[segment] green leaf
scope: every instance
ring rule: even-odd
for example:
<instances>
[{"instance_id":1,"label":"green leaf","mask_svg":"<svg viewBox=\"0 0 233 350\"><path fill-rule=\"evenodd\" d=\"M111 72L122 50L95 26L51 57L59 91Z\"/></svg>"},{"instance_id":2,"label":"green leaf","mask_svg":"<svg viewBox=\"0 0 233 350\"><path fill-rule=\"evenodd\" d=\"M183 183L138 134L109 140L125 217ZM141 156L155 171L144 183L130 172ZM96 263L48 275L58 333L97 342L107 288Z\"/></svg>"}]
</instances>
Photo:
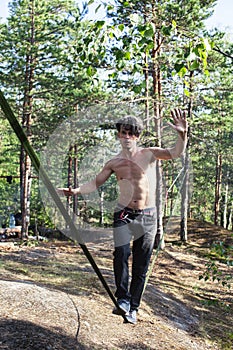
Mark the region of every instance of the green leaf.
<instances>
[{"instance_id":1,"label":"green leaf","mask_svg":"<svg viewBox=\"0 0 233 350\"><path fill-rule=\"evenodd\" d=\"M133 71L136 72L140 72L142 68L141 65L140 65L137 63L135 63Z\"/></svg>"},{"instance_id":2,"label":"green leaf","mask_svg":"<svg viewBox=\"0 0 233 350\"><path fill-rule=\"evenodd\" d=\"M146 31L146 26L144 25L139 24L137 28L140 34L143 35L144 35L145 29Z\"/></svg>"},{"instance_id":3,"label":"green leaf","mask_svg":"<svg viewBox=\"0 0 233 350\"><path fill-rule=\"evenodd\" d=\"M80 55L80 59L83 61L85 61L86 57L86 53L84 51L82 55Z\"/></svg>"},{"instance_id":4,"label":"green leaf","mask_svg":"<svg viewBox=\"0 0 233 350\"><path fill-rule=\"evenodd\" d=\"M133 92L138 93L142 92L141 91L141 86L137 85L136 84L133 88Z\"/></svg>"},{"instance_id":5,"label":"green leaf","mask_svg":"<svg viewBox=\"0 0 233 350\"><path fill-rule=\"evenodd\" d=\"M144 33L144 35L146 38L150 38L154 36L154 31L152 27L151 27L147 29L146 29Z\"/></svg>"},{"instance_id":6,"label":"green leaf","mask_svg":"<svg viewBox=\"0 0 233 350\"><path fill-rule=\"evenodd\" d=\"M113 78L117 77L117 72L113 72L113 73L108 74L108 76L110 79Z\"/></svg>"},{"instance_id":7,"label":"green leaf","mask_svg":"<svg viewBox=\"0 0 233 350\"><path fill-rule=\"evenodd\" d=\"M106 21L97 21L96 23L95 21L95 26L100 29L101 28L104 26L105 22Z\"/></svg>"},{"instance_id":8,"label":"green leaf","mask_svg":"<svg viewBox=\"0 0 233 350\"><path fill-rule=\"evenodd\" d=\"M177 63L174 65L174 69L175 69L178 74L180 71L184 66L184 64L182 63Z\"/></svg>"},{"instance_id":9,"label":"green leaf","mask_svg":"<svg viewBox=\"0 0 233 350\"><path fill-rule=\"evenodd\" d=\"M117 60L119 60L123 58L124 56L124 52L121 50L117 48L115 51L115 56Z\"/></svg>"},{"instance_id":10,"label":"green leaf","mask_svg":"<svg viewBox=\"0 0 233 350\"><path fill-rule=\"evenodd\" d=\"M101 4L99 4L95 10L95 12L96 14L101 7Z\"/></svg>"},{"instance_id":11,"label":"green leaf","mask_svg":"<svg viewBox=\"0 0 233 350\"><path fill-rule=\"evenodd\" d=\"M125 63L124 60L120 60L117 65L118 69L123 69L125 67Z\"/></svg>"},{"instance_id":12,"label":"green leaf","mask_svg":"<svg viewBox=\"0 0 233 350\"><path fill-rule=\"evenodd\" d=\"M184 94L188 97L190 97L190 92L186 89L184 89Z\"/></svg>"},{"instance_id":13,"label":"green leaf","mask_svg":"<svg viewBox=\"0 0 233 350\"><path fill-rule=\"evenodd\" d=\"M149 54L149 51L153 49L154 48L154 44L153 40L149 40L151 41L147 41L146 50Z\"/></svg>"},{"instance_id":14,"label":"green leaf","mask_svg":"<svg viewBox=\"0 0 233 350\"><path fill-rule=\"evenodd\" d=\"M119 24L118 27L118 29L122 32L124 29L124 24Z\"/></svg>"},{"instance_id":15,"label":"green leaf","mask_svg":"<svg viewBox=\"0 0 233 350\"><path fill-rule=\"evenodd\" d=\"M126 60L130 60L131 56L130 52L125 52L124 56Z\"/></svg>"},{"instance_id":16,"label":"green leaf","mask_svg":"<svg viewBox=\"0 0 233 350\"><path fill-rule=\"evenodd\" d=\"M172 35L171 34L172 27L170 26L162 26L161 30L163 35L168 36Z\"/></svg>"},{"instance_id":17,"label":"green leaf","mask_svg":"<svg viewBox=\"0 0 233 350\"><path fill-rule=\"evenodd\" d=\"M184 65L179 72L180 73L178 73L181 78L183 78L187 72L187 69Z\"/></svg>"},{"instance_id":18,"label":"green leaf","mask_svg":"<svg viewBox=\"0 0 233 350\"><path fill-rule=\"evenodd\" d=\"M192 72L193 71L200 68L199 62L196 60L194 61L193 61L189 68Z\"/></svg>"},{"instance_id":19,"label":"green leaf","mask_svg":"<svg viewBox=\"0 0 233 350\"><path fill-rule=\"evenodd\" d=\"M175 20L172 20L172 27L175 28L176 28L177 24Z\"/></svg>"},{"instance_id":20,"label":"green leaf","mask_svg":"<svg viewBox=\"0 0 233 350\"><path fill-rule=\"evenodd\" d=\"M111 11L114 10L114 6L112 5L108 5L107 7L107 11Z\"/></svg>"},{"instance_id":21,"label":"green leaf","mask_svg":"<svg viewBox=\"0 0 233 350\"><path fill-rule=\"evenodd\" d=\"M96 74L96 69L94 67L90 66L89 66L86 71L88 76L92 77L92 76Z\"/></svg>"}]
</instances>

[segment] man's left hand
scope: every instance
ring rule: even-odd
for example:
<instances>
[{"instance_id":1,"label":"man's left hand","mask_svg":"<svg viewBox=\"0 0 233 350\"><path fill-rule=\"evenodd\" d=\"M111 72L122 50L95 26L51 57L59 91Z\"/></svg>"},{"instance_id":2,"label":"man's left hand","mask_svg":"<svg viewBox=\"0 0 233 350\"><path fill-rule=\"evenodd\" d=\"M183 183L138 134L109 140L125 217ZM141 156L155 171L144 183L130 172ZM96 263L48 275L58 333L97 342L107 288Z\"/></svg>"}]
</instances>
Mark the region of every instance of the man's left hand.
<instances>
[{"instance_id":1,"label":"man's left hand","mask_svg":"<svg viewBox=\"0 0 233 350\"><path fill-rule=\"evenodd\" d=\"M186 112L178 108L171 110L171 115L173 119L173 123L168 122L169 125L175 130L183 137L187 133L188 129L188 123L186 119Z\"/></svg>"}]
</instances>

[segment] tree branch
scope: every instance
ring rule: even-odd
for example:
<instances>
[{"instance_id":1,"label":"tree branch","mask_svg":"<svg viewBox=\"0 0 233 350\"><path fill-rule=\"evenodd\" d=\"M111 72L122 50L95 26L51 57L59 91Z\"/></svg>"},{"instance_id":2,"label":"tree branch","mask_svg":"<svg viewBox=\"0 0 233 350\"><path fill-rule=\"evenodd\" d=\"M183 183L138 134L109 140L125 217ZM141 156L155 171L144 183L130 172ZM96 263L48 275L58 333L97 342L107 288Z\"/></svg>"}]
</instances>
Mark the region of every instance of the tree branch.
<instances>
[{"instance_id":1,"label":"tree branch","mask_svg":"<svg viewBox=\"0 0 233 350\"><path fill-rule=\"evenodd\" d=\"M233 61L233 56L232 56L229 54L225 52L224 52L217 47L215 48L213 48L213 50L225 56L226 57L231 58Z\"/></svg>"}]
</instances>

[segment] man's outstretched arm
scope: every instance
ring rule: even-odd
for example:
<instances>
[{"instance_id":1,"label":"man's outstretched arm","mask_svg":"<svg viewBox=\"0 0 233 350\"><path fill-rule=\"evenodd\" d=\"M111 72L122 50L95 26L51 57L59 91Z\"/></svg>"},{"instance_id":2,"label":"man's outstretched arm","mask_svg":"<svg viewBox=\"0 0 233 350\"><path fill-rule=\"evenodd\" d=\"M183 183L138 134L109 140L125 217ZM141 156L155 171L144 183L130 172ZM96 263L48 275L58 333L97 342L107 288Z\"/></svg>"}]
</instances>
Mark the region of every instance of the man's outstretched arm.
<instances>
[{"instance_id":1,"label":"man's outstretched arm","mask_svg":"<svg viewBox=\"0 0 233 350\"><path fill-rule=\"evenodd\" d=\"M78 194L88 194L94 191L99 187L104 184L107 179L109 178L112 173L112 171L108 164L106 164L102 170L94 179L89 182L79 186L78 188L73 188L75 189L69 188L57 188L57 190L58 194L68 196L72 196Z\"/></svg>"}]
</instances>

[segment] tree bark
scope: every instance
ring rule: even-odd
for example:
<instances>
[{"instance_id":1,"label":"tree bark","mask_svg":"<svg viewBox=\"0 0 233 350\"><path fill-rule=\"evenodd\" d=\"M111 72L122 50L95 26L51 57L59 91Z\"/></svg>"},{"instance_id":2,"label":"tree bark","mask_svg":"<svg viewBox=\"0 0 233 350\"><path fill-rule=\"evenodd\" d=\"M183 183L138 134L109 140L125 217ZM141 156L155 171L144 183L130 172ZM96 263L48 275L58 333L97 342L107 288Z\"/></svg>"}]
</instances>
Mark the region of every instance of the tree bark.
<instances>
[{"instance_id":1,"label":"tree bark","mask_svg":"<svg viewBox=\"0 0 233 350\"><path fill-rule=\"evenodd\" d=\"M225 187L225 197L224 202L223 217L223 227L226 228L227 228L227 222L228 206L228 197L229 187L228 180Z\"/></svg>"},{"instance_id":2,"label":"tree bark","mask_svg":"<svg viewBox=\"0 0 233 350\"><path fill-rule=\"evenodd\" d=\"M99 204L100 212L99 224L101 227L104 223L104 194L105 194L103 190L100 190L100 200Z\"/></svg>"},{"instance_id":3,"label":"tree bark","mask_svg":"<svg viewBox=\"0 0 233 350\"><path fill-rule=\"evenodd\" d=\"M146 125L146 129L148 132L150 125L150 119L149 102L149 74L148 69L149 71L148 62L148 56L146 52L145 54L144 65L145 65L144 69L145 87L145 93L146 97L145 104L145 111L146 119L145 123Z\"/></svg>"},{"instance_id":4,"label":"tree bark","mask_svg":"<svg viewBox=\"0 0 233 350\"><path fill-rule=\"evenodd\" d=\"M180 237L181 241L186 242L188 239L188 235L187 222L188 218L189 200L189 157L188 150L186 150L186 153L182 156L183 170L183 182L181 188L181 212L180 233Z\"/></svg>"},{"instance_id":5,"label":"tree bark","mask_svg":"<svg viewBox=\"0 0 233 350\"><path fill-rule=\"evenodd\" d=\"M73 164L72 156L72 152L73 148L72 145L69 149L68 164L68 168L67 183L69 188L73 186L73 182L72 169L72 162ZM66 201L66 205L67 211L69 214L70 216L71 208L72 197L68 196Z\"/></svg>"},{"instance_id":6,"label":"tree bark","mask_svg":"<svg viewBox=\"0 0 233 350\"><path fill-rule=\"evenodd\" d=\"M183 156L182 155L183 175L183 181L181 187L181 211L180 232L180 240L186 242L188 239L188 217L189 205L190 183L189 178L190 180L190 166L189 147L189 143L190 141L188 139L186 150ZM192 115L193 105L193 99L192 95L193 91L193 72L190 72L190 83L189 87L190 97L188 105L188 119L190 120ZM188 138L189 136L189 130L188 132Z\"/></svg>"},{"instance_id":7,"label":"tree bark","mask_svg":"<svg viewBox=\"0 0 233 350\"><path fill-rule=\"evenodd\" d=\"M22 119L22 125L24 129L29 140L30 140L31 136L31 130L32 112L33 102L32 91L33 87L34 73L35 57L32 49L34 45L35 37L34 21L35 17L34 12L34 0L31 0L30 13L31 23L29 43L29 50L26 56L25 84L24 91L24 97ZM28 237L28 230L30 222L30 207L31 185L31 162L30 158L21 145L20 166L20 172L21 194L21 204L22 224L21 237Z\"/></svg>"},{"instance_id":8,"label":"tree bark","mask_svg":"<svg viewBox=\"0 0 233 350\"><path fill-rule=\"evenodd\" d=\"M228 222L227 229L229 229L233 230L233 202L231 202L231 206L229 212L228 218Z\"/></svg>"},{"instance_id":9,"label":"tree bark","mask_svg":"<svg viewBox=\"0 0 233 350\"><path fill-rule=\"evenodd\" d=\"M159 65L157 61L160 54L161 42L160 34L155 32L154 41L154 48L152 54L153 69L152 70L153 86L154 104L153 108L154 112L155 127L155 131L158 139L158 146L161 147L161 135L162 123L161 100L162 91L161 82L161 73ZM162 164L161 160L157 160L156 165L156 181L157 185L156 190L156 196L157 218L157 231L155 239L155 249L160 245L162 247L164 246L163 227L163 177Z\"/></svg>"},{"instance_id":10,"label":"tree bark","mask_svg":"<svg viewBox=\"0 0 233 350\"><path fill-rule=\"evenodd\" d=\"M21 166L20 164L21 194L21 204L22 222L22 226L21 237L28 237L28 229L30 222L30 195L31 183L30 185L31 179L31 162L30 158L21 145L21 154L20 158ZM31 125L32 103L32 97L29 92L30 92L30 84L29 84L31 77L31 72L28 76L29 71L26 71L26 84L24 101L23 108L23 116L22 125L26 132L29 141L31 137ZM28 68L30 65L28 63Z\"/></svg>"},{"instance_id":11,"label":"tree bark","mask_svg":"<svg viewBox=\"0 0 233 350\"><path fill-rule=\"evenodd\" d=\"M78 155L77 146L75 143L74 148L74 178L73 180L74 184L74 188L77 188L78 186ZM76 194L73 198L73 210L74 218L78 218L76 217L79 216L78 203L78 197Z\"/></svg>"},{"instance_id":12,"label":"tree bark","mask_svg":"<svg viewBox=\"0 0 233 350\"><path fill-rule=\"evenodd\" d=\"M220 204L221 191L222 173L222 154L220 153L217 154L216 163L216 169L215 188L215 194L214 213L214 224L217 225L219 224L219 220Z\"/></svg>"}]
</instances>

